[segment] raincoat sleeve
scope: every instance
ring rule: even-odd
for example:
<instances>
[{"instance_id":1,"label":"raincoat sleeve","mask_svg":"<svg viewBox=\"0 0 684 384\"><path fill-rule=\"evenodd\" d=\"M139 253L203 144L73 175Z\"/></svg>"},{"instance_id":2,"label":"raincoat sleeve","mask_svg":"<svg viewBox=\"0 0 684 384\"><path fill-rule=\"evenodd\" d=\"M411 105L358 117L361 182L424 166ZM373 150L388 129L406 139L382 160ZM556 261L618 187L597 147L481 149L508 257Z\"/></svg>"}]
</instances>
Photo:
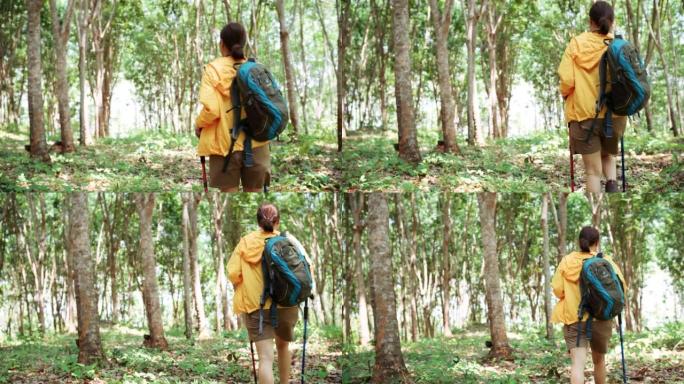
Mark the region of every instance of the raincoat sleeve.
<instances>
[{"instance_id":1,"label":"raincoat sleeve","mask_svg":"<svg viewBox=\"0 0 684 384\"><path fill-rule=\"evenodd\" d=\"M565 297L564 286L563 281L562 270L564 262L563 260L556 270L552 279L551 284L554 294L557 298L562 299Z\"/></svg>"},{"instance_id":2,"label":"raincoat sleeve","mask_svg":"<svg viewBox=\"0 0 684 384\"><path fill-rule=\"evenodd\" d=\"M560 92L564 98L568 97L573 92L575 87L574 68L574 59L576 40L573 38L563 54L558 70L558 74L560 78Z\"/></svg>"},{"instance_id":3,"label":"raincoat sleeve","mask_svg":"<svg viewBox=\"0 0 684 384\"><path fill-rule=\"evenodd\" d=\"M244 240L240 240L240 241L234 250L229 260L227 265L228 277L233 285L238 285L242 283L241 255L244 244Z\"/></svg>"},{"instance_id":4,"label":"raincoat sleeve","mask_svg":"<svg viewBox=\"0 0 684 384\"><path fill-rule=\"evenodd\" d=\"M205 68L202 78L199 93L199 101L202 105L202 108L196 120L196 127L203 128L210 125L220 117L220 109L219 100L220 96L218 90L213 86L218 79L214 79L215 72L209 64Z\"/></svg>"}]
</instances>

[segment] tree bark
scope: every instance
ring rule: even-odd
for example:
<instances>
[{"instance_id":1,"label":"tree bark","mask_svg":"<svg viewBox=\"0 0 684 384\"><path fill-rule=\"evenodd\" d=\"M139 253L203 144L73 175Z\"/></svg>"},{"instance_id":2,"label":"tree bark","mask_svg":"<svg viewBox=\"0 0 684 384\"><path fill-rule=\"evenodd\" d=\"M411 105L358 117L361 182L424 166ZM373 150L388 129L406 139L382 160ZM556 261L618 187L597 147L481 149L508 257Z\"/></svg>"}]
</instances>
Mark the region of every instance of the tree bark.
<instances>
[{"instance_id":1,"label":"tree bark","mask_svg":"<svg viewBox=\"0 0 684 384\"><path fill-rule=\"evenodd\" d=\"M155 195L152 193L138 193L136 197L137 208L140 222L140 259L142 260L143 278L143 295L149 331L150 335L146 335L143 344L146 347L165 349L169 348L166 338L165 340L162 318L162 312L160 304L159 292L156 275L156 265L152 232L152 219L155 202Z\"/></svg>"},{"instance_id":2,"label":"tree bark","mask_svg":"<svg viewBox=\"0 0 684 384\"><path fill-rule=\"evenodd\" d=\"M221 313L223 321L222 326L223 330L229 331L236 328L234 321L231 307L228 301L227 288L228 284L225 272L225 263L223 231L223 216L228 206L228 198L217 193L212 195L214 238L217 255L217 303L221 302ZM217 325L217 331L221 330Z\"/></svg>"},{"instance_id":3,"label":"tree bark","mask_svg":"<svg viewBox=\"0 0 684 384\"><path fill-rule=\"evenodd\" d=\"M369 194L368 237L369 251L371 258L371 279L375 330L375 363L373 370L372 381L376 383L399 382L410 383L411 380L405 365L402 353L396 313L396 304L392 260L390 252L389 223L389 211L385 196L380 193Z\"/></svg>"},{"instance_id":4,"label":"tree bark","mask_svg":"<svg viewBox=\"0 0 684 384\"><path fill-rule=\"evenodd\" d=\"M505 325L504 312L500 282L500 278L499 263L497 251L496 222L496 201L497 197L495 193L478 193L479 212L484 259L484 271L485 289L487 308L487 313L492 341L492 346L489 353L490 357L507 359L511 357L512 350L508 343Z\"/></svg>"},{"instance_id":5,"label":"tree bark","mask_svg":"<svg viewBox=\"0 0 684 384\"><path fill-rule=\"evenodd\" d=\"M100 337L98 303L98 293L95 281L95 261L90 252L90 243L89 234L90 230L87 192L71 193L68 198L69 216L69 230L68 230L70 258L73 264L72 266L75 288L77 306L78 328L78 345L79 351L78 362L86 365L105 359Z\"/></svg>"},{"instance_id":6,"label":"tree bark","mask_svg":"<svg viewBox=\"0 0 684 384\"><path fill-rule=\"evenodd\" d=\"M395 74L395 94L396 100L399 143L399 157L411 163L418 163L422 160L417 139L415 116L414 112L411 79L411 63L410 56L411 48L410 44L409 27L410 23L409 18L408 0L392 0L393 24L393 45L395 56L394 66Z\"/></svg>"},{"instance_id":7,"label":"tree bark","mask_svg":"<svg viewBox=\"0 0 684 384\"><path fill-rule=\"evenodd\" d=\"M87 37L90 21L90 13L87 2L82 0L78 16L78 35L79 57L79 63L78 67L79 73L79 93L80 97L79 108L79 145L86 146L90 144L90 139L88 135L88 115L86 109L86 97L85 78L87 69L86 65L87 45Z\"/></svg>"},{"instance_id":8,"label":"tree bark","mask_svg":"<svg viewBox=\"0 0 684 384\"><path fill-rule=\"evenodd\" d=\"M28 13L27 55L28 87L28 101L30 128L30 156L45 162L50 162L50 157L48 151L46 140L44 117L44 106L42 86L41 41L40 33L41 29L41 12L43 0L26 0L26 5Z\"/></svg>"},{"instance_id":9,"label":"tree bark","mask_svg":"<svg viewBox=\"0 0 684 384\"><path fill-rule=\"evenodd\" d=\"M278 16L280 28L281 52L285 71L287 95L289 106L290 121L294 131L293 135L296 139L299 129L299 122L296 98L294 73L292 68L291 57L289 46L289 33L286 21L284 0L276 0L276 8Z\"/></svg>"},{"instance_id":10,"label":"tree bark","mask_svg":"<svg viewBox=\"0 0 684 384\"><path fill-rule=\"evenodd\" d=\"M440 115L445 152L456 153L460 153L456 138L455 116L456 112L456 106L454 101L453 92L451 81L451 66L449 62L448 40L450 27L452 19L454 0L447 0L442 14L440 10L437 0L430 0L430 13L433 26L435 30L435 43L440 99Z\"/></svg>"}]
</instances>

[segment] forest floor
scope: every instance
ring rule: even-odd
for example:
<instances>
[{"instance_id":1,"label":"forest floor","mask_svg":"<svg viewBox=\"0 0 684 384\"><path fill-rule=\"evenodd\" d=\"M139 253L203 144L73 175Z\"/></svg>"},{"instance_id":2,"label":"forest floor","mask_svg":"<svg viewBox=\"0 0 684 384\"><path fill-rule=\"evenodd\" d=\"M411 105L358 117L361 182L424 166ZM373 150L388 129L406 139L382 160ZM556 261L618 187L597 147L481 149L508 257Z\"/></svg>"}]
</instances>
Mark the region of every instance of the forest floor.
<instances>
[{"instance_id":1,"label":"forest floor","mask_svg":"<svg viewBox=\"0 0 684 384\"><path fill-rule=\"evenodd\" d=\"M462 144L460 156L442 153L433 146L424 143L437 143L437 133L424 131L419 136L423 161L415 166L400 160L393 148L394 134L377 132L352 132L345 140L343 153L336 152L335 137L302 135L297 142L285 141L272 143L272 176L271 191L385 191L389 192L440 189L462 192L490 191L511 192L533 192L569 190L569 166L566 137L551 133L494 141L483 147L469 147ZM30 159L23 146L29 141L22 135L0 132L0 191L67 191L74 190L126 192L131 191L156 191L201 190L201 167L195 154L196 138L156 133L147 133L119 139L107 138L71 154L52 154L52 164L46 164ZM625 138L628 186L631 191L658 192L678 191L684 189L684 139L631 134ZM580 157L576 156L577 171L576 182L582 186L583 174Z\"/></svg>"},{"instance_id":2,"label":"forest floor","mask_svg":"<svg viewBox=\"0 0 684 384\"><path fill-rule=\"evenodd\" d=\"M102 344L109 363L99 366L87 366L77 363L78 348L75 343L76 335L47 336L44 340L28 339L0 347L0 383L93 383L248 383L252 381L252 369L249 344L245 331L224 334L222 338L191 342L185 339L181 329L173 329L165 335L170 346L166 352L142 347L143 330L117 326L102 329ZM341 344L335 341L338 333L342 338L338 328L311 326L307 344L306 383L341 383L341 372L337 363L341 353ZM297 341L290 346L293 354L292 383L299 383L301 368L301 321L296 330Z\"/></svg>"},{"instance_id":3,"label":"forest floor","mask_svg":"<svg viewBox=\"0 0 684 384\"><path fill-rule=\"evenodd\" d=\"M103 328L102 337L109 364L101 367L84 366L76 362L78 351L74 342L75 335L49 336L44 340L28 339L0 345L0 383L135 383L247 383L251 381L251 364L249 346L244 332L227 333L223 337L192 343L184 339L180 329L172 329L167 335L170 350L162 352L141 347L143 331L124 327ZM484 326L473 326L463 330L456 330L452 338L423 339L419 341L402 343L406 365L416 384L429 383L547 383L569 382L569 361L560 332L556 329L556 344L544 340L542 327L532 327L522 330L509 330L508 335L514 352L512 361L487 359L488 329ZM684 383L684 323L673 323L644 333L629 333L624 336L629 381L643 383ZM344 345L340 328L312 326L307 346L306 383L369 383L374 360L373 348ZM607 360L610 383L621 383L619 338L614 334ZM301 341L293 342L293 383L298 382L301 364ZM589 384L593 382L591 376L592 368L590 362L585 374ZM301 340L301 323L297 329L297 340Z\"/></svg>"}]
</instances>

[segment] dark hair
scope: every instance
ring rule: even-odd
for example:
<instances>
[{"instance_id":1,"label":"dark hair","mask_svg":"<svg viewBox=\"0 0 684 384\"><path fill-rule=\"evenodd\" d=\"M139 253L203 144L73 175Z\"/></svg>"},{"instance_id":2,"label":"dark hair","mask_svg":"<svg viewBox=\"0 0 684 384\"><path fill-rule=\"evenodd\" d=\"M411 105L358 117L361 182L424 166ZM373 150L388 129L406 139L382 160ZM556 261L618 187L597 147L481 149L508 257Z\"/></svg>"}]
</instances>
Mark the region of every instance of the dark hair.
<instances>
[{"instance_id":1,"label":"dark hair","mask_svg":"<svg viewBox=\"0 0 684 384\"><path fill-rule=\"evenodd\" d=\"M609 33L612 27L614 20L614 11L612 6L608 2L604 1L596 1L592 6L589 13L590 18L598 27L601 34L605 35Z\"/></svg>"},{"instance_id":2,"label":"dark hair","mask_svg":"<svg viewBox=\"0 0 684 384\"><path fill-rule=\"evenodd\" d=\"M223 44L229 51L230 56L236 59L245 59L244 48L246 41L246 32L244 27L240 23L234 22L229 23L221 30L220 37Z\"/></svg>"},{"instance_id":3,"label":"dark hair","mask_svg":"<svg viewBox=\"0 0 684 384\"><path fill-rule=\"evenodd\" d=\"M269 232L273 232L275 226L279 221L279 213L277 208L273 204L269 203L262 203L259 207L257 211L257 220L258 224L264 231Z\"/></svg>"},{"instance_id":4,"label":"dark hair","mask_svg":"<svg viewBox=\"0 0 684 384\"><path fill-rule=\"evenodd\" d=\"M599 231L595 228L590 226L586 226L581 229L579 236L579 241L580 249L584 252L590 252L590 247L598 243L599 239Z\"/></svg>"}]
</instances>

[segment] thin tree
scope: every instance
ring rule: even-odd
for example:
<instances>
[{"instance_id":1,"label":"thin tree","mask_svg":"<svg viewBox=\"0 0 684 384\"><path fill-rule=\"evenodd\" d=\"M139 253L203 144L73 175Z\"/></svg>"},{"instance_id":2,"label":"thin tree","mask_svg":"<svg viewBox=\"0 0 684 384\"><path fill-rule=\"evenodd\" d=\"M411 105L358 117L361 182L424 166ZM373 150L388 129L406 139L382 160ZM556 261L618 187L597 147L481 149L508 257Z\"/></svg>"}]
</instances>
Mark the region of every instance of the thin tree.
<instances>
[{"instance_id":1,"label":"thin tree","mask_svg":"<svg viewBox=\"0 0 684 384\"><path fill-rule=\"evenodd\" d=\"M364 206L364 194L354 194L348 196L353 219L353 242L355 270L355 279L357 290L357 297L359 317L359 329L361 345L366 346L370 341L370 332L368 326L368 317L366 297L366 287L363 269L363 262L364 258L361 249L361 237L365 224L361 218L361 214Z\"/></svg>"},{"instance_id":2,"label":"thin tree","mask_svg":"<svg viewBox=\"0 0 684 384\"><path fill-rule=\"evenodd\" d=\"M193 292L197 322L199 330L198 338L202 340L209 338L211 334L210 327L205 311L201 280L201 268L199 264L197 239L198 237L198 217L197 206L199 202L200 195L193 193L189 193L184 196L188 200L187 204L189 216L189 220L185 225L185 230L188 231L189 250L191 271L193 282Z\"/></svg>"},{"instance_id":3,"label":"thin tree","mask_svg":"<svg viewBox=\"0 0 684 384\"><path fill-rule=\"evenodd\" d=\"M488 308L487 313L492 341L492 346L488 355L493 358L508 358L512 355L512 350L508 342L505 325L504 311L500 281L500 274L497 250L496 221L496 201L497 197L495 193L479 193L478 198L481 233L484 257L484 271L486 303Z\"/></svg>"},{"instance_id":4,"label":"thin tree","mask_svg":"<svg viewBox=\"0 0 684 384\"><path fill-rule=\"evenodd\" d=\"M395 96L396 100L399 143L398 148L400 158L412 163L419 163L421 159L417 138L416 125L413 102L411 79L411 65L410 54L411 50L409 32L409 13L408 0L392 0L393 22L393 45L395 56L394 64L395 76Z\"/></svg>"},{"instance_id":5,"label":"thin tree","mask_svg":"<svg viewBox=\"0 0 684 384\"><path fill-rule=\"evenodd\" d=\"M78 362L87 365L105 358L100 337L98 303L98 291L95 282L96 265L95 258L91 255L89 234L90 230L88 205L87 201L88 197L86 192L71 193L67 198L69 211L68 226L68 232L69 244L67 248L71 253L69 258L72 263L73 274L77 307L78 329L78 345L79 351Z\"/></svg>"},{"instance_id":6,"label":"thin tree","mask_svg":"<svg viewBox=\"0 0 684 384\"><path fill-rule=\"evenodd\" d=\"M67 50L66 45L68 40L72 17L76 0L69 0L67 4L64 20L60 21L57 9L56 0L50 0L50 5L54 43L56 80L55 85L55 91L58 101L59 119L61 132L62 152L72 152L75 150L70 119L69 96L68 92L69 88L67 74Z\"/></svg>"},{"instance_id":7,"label":"thin tree","mask_svg":"<svg viewBox=\"0 0 684 384\"><path fill-rule=\"evenodd\" d=\"M481 132L477 102L477 86L475 74L475 52L477 45L477 29L478 21L482 12L477 0L464 0L464 15L466 24L467 66L467 73L466 77L467 85L467 103L468 145L479 145L483 144L483 138Z\"/></svg>"},{"instance_id":8,"label":"thin tree","mask_svg":"<svg viewBox=\"0 0 684 384\"><path fill-rule=\"evenodd\" d=\"M192 283L191 265L187 224L189 221L188 204L188 200L183 194L182 203L182 225L183 247L183 264L182 268L183 274L183 288L184 310L184 323L185 329L184 334L187 339L191 339L193 330L193 320L192 322L193 310Z\"/></svg>"},{"instance_id":9,"label":"thin tree","mask_svg":"<svg viewBox=\"0 0 684 384\"><path fill-rule=\"evenodd\" d=\"M373 368L372 382L377 383L399 382L410 383L411 379L406 368L401 350L401 345L397 317L392 260L390 253L389 222L389 210L385 196L381 193L374 193L369 195L368 234L368 241L371 260L371 278L375 340L375 364Z\"/></svg>"},{"instance_id":10,"label":"thin tree","mask_svg":"<svg viewBox=\"0 0 684 384\"><path fill-rule=\"evenodd\" d=\"M295 83L294 74L291 61L291 56L289 46L289 33L286 21L284 0L276 0L276 7L280 28L281 53L285 71L287 95L288 99L290 119L294 132L293 137L297 137L299 126L298 110L296 100Z\"/></svg>"},{"instance_id":11,"label":"thin tree","mask_svg":"<svg viewBox=\"0 0 684 384\"><path fill-rule=\"evenodd\" d=\"M435 30L435 46L437 62L438 79L440 96L440 117L441 121L445 152L460 153L456 138L456 128L455 124L456 108L451 81L451 66L449 62L448 39L452 19L454 0L446 0L443 12L439 9L438 0L430 0L430 13L433 26Z\"/></svg>"},{"instance_id":12,"label":"thin tree","mask_svg":"<svg viewBox=\"0 0 684 384\"><path fill-rule=\"evenodd\" d=\"M442 289L442 307L443 331L445 337L451 337L453 336L450 325L450 320L449 311L451 307L450 303L451 262L450 241L452 236L451 231L452 224L451 221L451 193L444 193L442 203L442 217L443 231L442 254L442 279L441 283Z\"/></svg>"},{"instance_id":13,"label":"thin tree","mask_svg":"<svg viewBox=\"0 0 684 384\"><path fill-rule=\"evenodd\" d=\"M551 323L551 315L552 311L551 304L551 284L550 279L551 279L549 255L549 235L548 216L549 194L542 194L542 202L541 223L543 235L543 255L544 289L545 326L546 324L546 336L548 340L553 340L553 327Z\"/></svg>"},{"instance_id":14,"label":"thin tree","mask_svg":"<svg viewBox=\"0 0 684 384\"><path fill-rule=\"evenodd\" d=\"M155 202L155 195L152 193L139 193L136 197L136 202L140 223L139 222L140 232L139 249L143 272L143 295L149 331L150 335L145 335L145 339L143 343L145 347L164 349L168 349L168 343L164 335L162 316L156 273L156 265L152 232L152 219Z\"/></svg>"},{"instance_id":15,"label":"thin tree","mask_svg":"<svg viewBox=\"0 0 684 384\"><path fill-rule=\"evenodd\" d=\"M43 0L26 0L26 4L28 15L27 42L28 102L30 129L30 156L45 162L51 161L48 151L46 139L44 120L44 106L42 86L41 40L40 32L41 30L41 12Z\"/></svg>"}]
</instances>

